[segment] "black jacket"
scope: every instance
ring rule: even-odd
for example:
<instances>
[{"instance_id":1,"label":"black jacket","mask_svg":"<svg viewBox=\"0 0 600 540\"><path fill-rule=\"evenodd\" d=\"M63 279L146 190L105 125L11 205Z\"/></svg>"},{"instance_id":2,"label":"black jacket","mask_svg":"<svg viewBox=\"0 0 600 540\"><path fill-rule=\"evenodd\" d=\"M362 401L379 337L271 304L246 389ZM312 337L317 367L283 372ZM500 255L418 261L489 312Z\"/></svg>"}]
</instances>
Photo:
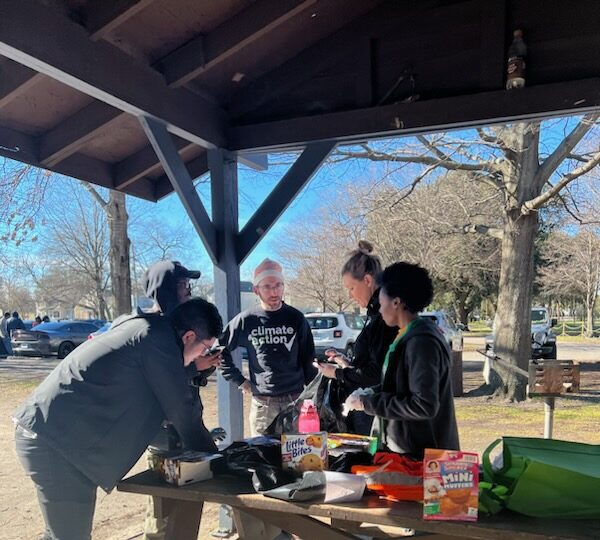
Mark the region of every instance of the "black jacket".
<instances>
[{"instance_id":1,"label":"black jacket","mask_svg":"<svg viewBox=\"0 0 600 540\"><path fill-rule=\"evenodd\" d=\"M37 434L40 440L53 447L98 486L109 492L137 461L158 431L164 418L172 422L187 449L214 451L215 446L203 423L198 420L183 364L181 342L169 318L157 314L135 315L119 318L108 332L82 344L58 365L15 413L15 420L25 428Z\"/></svg>"},{"instance_id":2,"label":"black jacket","mask_svg":"<svg viewBox=\"0 0 600 540\"><path fill-rule=\"evenodd\" d=\"M410 454L422 458L424 449L431 448L459 450L459 442L451 383L451 350L434 322L424 319L419 320L396 344L395 349L390 354L388 369L380 387L375 389L376 394L362 398L366 412L383 419L385 428L382 437L385 444L391 451Z\"/></svg>"},{"instance_id":3,"label":"black jacket","mask_svg":"<svg viewBox=\"0 0 600 540\"><path fill-rule=\"evenodd\" d=\"M374 386L381 382L381 371L384 359L390 345L396 336L398 331L397 327L390 327L385 324L379 312L379 290L376 290L367 307L367 318L364 327L356 339L354 350L354 357L351 367L336 369L336 378L343 387L347 396L356 389Z\"/></svg>"}]
</instances>

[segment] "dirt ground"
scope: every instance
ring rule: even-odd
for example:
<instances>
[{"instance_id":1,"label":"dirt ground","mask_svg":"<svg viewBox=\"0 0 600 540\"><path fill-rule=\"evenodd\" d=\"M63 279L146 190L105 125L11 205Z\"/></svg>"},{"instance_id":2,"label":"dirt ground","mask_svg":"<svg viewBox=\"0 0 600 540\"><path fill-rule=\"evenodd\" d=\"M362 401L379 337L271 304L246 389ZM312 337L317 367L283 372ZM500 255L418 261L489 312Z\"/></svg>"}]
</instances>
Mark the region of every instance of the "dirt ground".
<instances>
[{"instance_id":1,"label":"dirt ground","mask_svg":"<svg viewBox=\"0 0 600 540\"><path fill-rule=\"evenodd\" d=\"M10 418L13 411L35 386L41 375L19 380L1 374L0 379L0 452L3 457L0 467L0 537L6 540L25 540L39 538L43 529L43 522L38 507L33 485L24 474L17 460L14 450L13 426ZM462 448L481 452L495 439L503 435L542 436L544 421L543 402L534 399L517 405L480 397L476 398L462 397L455 400ZM575 440L600 445L600 435L597 428L600 423L600 362L587 361L582 364L581 394L568 399L557 400L554 438ZM107 495L99 490L92 538L96 540L130 540L142 537L146 500L144 496L115 492ZM214 382L202 390L206 423L209 428L217 426L216 399L216 386ZM217 505L206 505L199 538L210 538L210 532L218 526L218 509ZM465 393L481 384L481 363L466 361L464 375ZM144 464L140 461L131 472L143 470Z\"/></svg>"}]
</instances>

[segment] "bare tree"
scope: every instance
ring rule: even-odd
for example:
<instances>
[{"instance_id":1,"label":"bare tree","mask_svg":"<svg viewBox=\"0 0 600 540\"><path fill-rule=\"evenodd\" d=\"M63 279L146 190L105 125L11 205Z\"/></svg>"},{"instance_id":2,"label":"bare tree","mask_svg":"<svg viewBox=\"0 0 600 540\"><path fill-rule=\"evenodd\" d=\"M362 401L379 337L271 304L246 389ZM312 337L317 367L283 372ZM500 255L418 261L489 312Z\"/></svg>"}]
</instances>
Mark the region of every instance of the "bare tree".
<instances>
[{"instance_id":1,"label":"bare tree","mask_svg":"<svg viewBox=\"0 0 600 540\"><path fill-rule=\"evenodd\" d=\"M319 307L323 311L343 311L353 304L342 284L340 271L345 259L345 254L352 243L348 238L341 238L333 233L330 227L322 220L317 220L311 223L296 224L287 231L286 238L280 242L278 254L290 277L287 281L289 290L295 297Z\"/></svg>"},{"instance_id":2,"label":"bare tree","mask_svg":"<svg viewBox=\"0 0 600 540\"><path fill-rule=\"evenodd\" d=\"M493 189L502 203L502 220L501 224L465 223L462 232L488 235L502 240L498 303L496 314L496 354L511 364L526 370L530 354L530 311L532 295L534 242L538 229L538 212L554 198L560 198L568 211L572 211L568 200L562 197L567 186L590 171L600 163L600 150L596 142L592 151L581 154L575 153L576 148L597 122L598 114L587 114L548 152L540 151L540 122L524 123L476 129L476 137L457 138L454 134L441 134L429 137L417 136L415 144L362 145L358 148L339 149L337 159L355 158L386 162L398 165L410 163L421 165L403 196L407 196L432 173L439 169L469 171L474 181L485 183ZM525 383L511 371L502 374L502 384L495 390L511 399L521 400L525 398Z\"/></svg>"},{"instance_id":3,"label":"bare tree","mask_svg":"<svg viewBox=\"0 0 600 540\"><path fill-rule=\"evenodd\" d=\"M586 336L593 337L594 313L597 297L600 291L600 237L592 230L586 229L573 236L560 232L552 234L545 244L543 255L547 263L542 269L540 278L543 292L548 295L554 295L558 297L569 295L578 299L584 304L586 313Z\"/></svg>"},{"instance_id":4,"label":"bare tree","mask_svg":"<svg viewBox=\"0 0 600 540\"><path fill-rule=\"evenodd\" d=\"M126 207L126 197L124 193L109 189L108 199L103 198L97 189L87 182L81 182L104 211L109 225L109 255L112 290L115 302L114 313L115 317L122 314L131 312L131 291L132 293L130 266L130 241L128 233L128 215Z\"/></svg>"},{"instance_id":5,"label":"bare tree","mask_svg":"<svg viewBox=\"0 0 600 540\"><path fill-rule=\"evenodd\" d=\"M103 209L95 202L90 205L86 194L74 188L71 199L72 207L63 206L59 208L52 204L46 206L46 228L48 233L42 241L43 255L48 264L56 269L64 269L65 276L77 274L85 284L80 293L81 302L85 302L87 298L93 299L93 305L100 318L110 319L107 295L109 291L109 272L107 268L109 264L109 235Z\"/></svg>"}]
</instances>

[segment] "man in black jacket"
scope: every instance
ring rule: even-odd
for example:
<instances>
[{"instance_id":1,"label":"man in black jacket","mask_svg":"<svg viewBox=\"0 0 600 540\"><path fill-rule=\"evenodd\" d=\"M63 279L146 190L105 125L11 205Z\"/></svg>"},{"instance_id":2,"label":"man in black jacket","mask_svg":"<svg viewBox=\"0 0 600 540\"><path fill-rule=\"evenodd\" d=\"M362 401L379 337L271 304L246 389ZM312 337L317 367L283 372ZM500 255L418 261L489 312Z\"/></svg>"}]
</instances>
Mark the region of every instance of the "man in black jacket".
<instances>
[{"instance_id":1,"label":"man in black jacket","mask_svg":"<svg viewBox=\"0 0 600 540\"><path fill-rule=\"evenodd\" d=\"M194 421L193 406L184 364L195 363L199 369L205 369L205 354L222 330L222 321L215 306L199 297L179 305L168 318L157 314L135 313L116 320L110 331L83 344L63 360L15 413L17 453L23 466L36 485L41 509L46 525L46 539L90 539L97 487L110 491L135 463L155 436L164 418L172 422L186 447L197 450L213 450L214 446L203 423Z\"/></svg>"}]
</instances>

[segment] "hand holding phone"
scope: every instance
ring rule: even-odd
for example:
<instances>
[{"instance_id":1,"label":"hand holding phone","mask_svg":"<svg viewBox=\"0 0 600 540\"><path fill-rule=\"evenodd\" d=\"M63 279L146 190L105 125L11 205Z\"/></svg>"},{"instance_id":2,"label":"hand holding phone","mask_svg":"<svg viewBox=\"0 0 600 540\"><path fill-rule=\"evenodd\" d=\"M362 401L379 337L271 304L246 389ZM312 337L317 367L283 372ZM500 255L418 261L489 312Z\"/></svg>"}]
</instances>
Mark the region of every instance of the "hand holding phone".
<instances>
[{"instance_id":1,"label":"hand holding phone","mask_svg":"<svg viewBox=\"0 0 600 540\"><path fill-rule=\"evenodd\" d=\"M212 347L208 349L204 355L205 356L212 356L216 354L222 353L226 348L226 346L222 345L213 345Z\"/></svg>"}]
</instances>

